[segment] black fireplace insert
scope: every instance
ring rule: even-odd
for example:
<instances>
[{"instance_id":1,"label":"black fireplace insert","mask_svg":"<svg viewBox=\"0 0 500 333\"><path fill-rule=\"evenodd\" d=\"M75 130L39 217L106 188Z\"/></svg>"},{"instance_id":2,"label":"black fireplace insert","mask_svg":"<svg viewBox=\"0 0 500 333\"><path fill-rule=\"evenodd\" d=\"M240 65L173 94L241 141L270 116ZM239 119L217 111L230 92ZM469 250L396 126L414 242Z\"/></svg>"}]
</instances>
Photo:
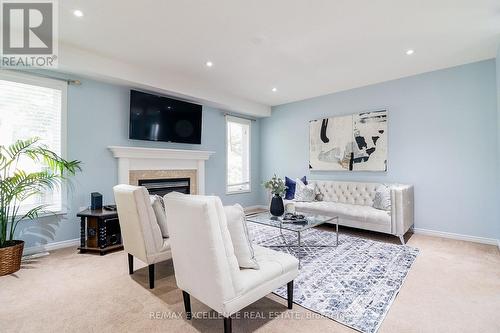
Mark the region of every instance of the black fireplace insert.
<instances>
[{"instance_id":1,"label":"black fireplace insert","mask_svg":"<svg viewBox=\"0 0 500 333\"><path fill-rule=\"evenodd\" d=\"M190 178L171 178L167 179L143 179L138 181L138 185L146 187L146 188L151 195L155 194L162 196L166 194L174 191L186 194L190 194Z\"/></svg>"}]
</instances>

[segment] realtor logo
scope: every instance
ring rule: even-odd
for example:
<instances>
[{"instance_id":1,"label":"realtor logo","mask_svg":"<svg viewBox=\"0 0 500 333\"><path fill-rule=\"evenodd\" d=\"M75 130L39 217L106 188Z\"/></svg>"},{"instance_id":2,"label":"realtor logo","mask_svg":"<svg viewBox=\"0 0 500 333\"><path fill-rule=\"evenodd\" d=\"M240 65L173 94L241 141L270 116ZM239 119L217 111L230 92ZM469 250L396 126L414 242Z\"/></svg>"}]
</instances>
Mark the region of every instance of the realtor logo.
<instances>
[{"instance_id":1,"label":"realtor logo","mask_svg":"<svg viewBox=\"0 0 500 333\"><path fill-rule=\"evenodd\" d=\"M32 0L28 2L17 0L1 0L1 15L2 21L1 44L2 48L1 67L57 67L57 44L58 40L57 35L57 0Z\"/></svg>"}]
</instances>

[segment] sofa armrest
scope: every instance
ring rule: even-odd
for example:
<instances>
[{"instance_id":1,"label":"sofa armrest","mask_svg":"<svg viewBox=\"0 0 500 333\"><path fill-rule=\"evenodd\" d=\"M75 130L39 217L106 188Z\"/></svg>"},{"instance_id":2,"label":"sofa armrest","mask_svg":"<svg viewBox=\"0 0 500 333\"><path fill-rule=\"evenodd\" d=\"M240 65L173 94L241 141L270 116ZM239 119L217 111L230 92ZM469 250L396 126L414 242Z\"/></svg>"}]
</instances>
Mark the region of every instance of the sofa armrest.
<instances>
[{"instance_id":1,"label":"sofa armrest","mask_svg":"<svg viewBox=\"0 0 500 333\"><path fill-rule=\"evenodd\" d=\"M395 235L402 236L407 232L414 223L414 193L413 186L409 185L393 185L391 188L391 213L392 233Z\"/></svg>"}]
</instances>

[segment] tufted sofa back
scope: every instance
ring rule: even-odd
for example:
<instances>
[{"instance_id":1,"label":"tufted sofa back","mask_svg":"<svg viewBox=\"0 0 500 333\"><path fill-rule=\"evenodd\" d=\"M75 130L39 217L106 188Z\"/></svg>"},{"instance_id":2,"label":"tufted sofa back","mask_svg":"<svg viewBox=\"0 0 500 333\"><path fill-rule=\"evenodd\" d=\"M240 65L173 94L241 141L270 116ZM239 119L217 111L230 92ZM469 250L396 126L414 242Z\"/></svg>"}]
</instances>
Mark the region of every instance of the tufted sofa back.
<instances>
[{"instance_id":1,"label":"tufted sofa back","mask_svg":"<svg viewBox=\"0 0 500 333\"><path fill-rule=\"evenodd\" d=\"M378 183L350 182L331 181L321 180L312 180L307 182L310 184L315 184L317 190L323 197L322 201L328 201L351 204L368 206L372 206L375 196L376 188L382 184Z\"/></svg>"}]
</instances>

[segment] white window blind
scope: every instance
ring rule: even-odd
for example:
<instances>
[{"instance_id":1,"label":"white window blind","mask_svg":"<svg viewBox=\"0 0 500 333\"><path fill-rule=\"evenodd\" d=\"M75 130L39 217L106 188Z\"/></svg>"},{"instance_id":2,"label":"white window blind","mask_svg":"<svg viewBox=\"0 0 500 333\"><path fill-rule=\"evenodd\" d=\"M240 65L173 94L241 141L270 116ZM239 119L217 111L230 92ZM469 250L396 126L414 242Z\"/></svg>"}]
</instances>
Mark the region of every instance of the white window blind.
<instances>
[{"instance_id":1,"label":"white window blind","mask_svg":"<svg viewBox=\"0 0 500 333\"><path fill-rule=\"evenodd\" d=\"M34 137L39 137L42 143L59 155L64 157L63 127L66 104L66 83L59 81L12 73L0 73L0 145L7 146L20 139L26 139ZM41 204L47 205L46 210L54 212L62 212L64 198L62 189L55 189L38 196L34 196L23 202L19 214L26 212L30 209ZM18 162L17 168L29 172L41 171L45 166L28 159L23 159Z\"/></svg>"},{"instance_id":2,"label":"white window blind","mask_svg":"<svg viewBox=\"0 0 500 333\"><path fill-rule=\"evenodd\" d=\"M251 121L246 119L237 118L237 117L226 116L226 125L227 157L227 187L226 191L228 194L233 193L249 192L251 190L250 185L250 143Z\"/></svg>"}]
</instances>

